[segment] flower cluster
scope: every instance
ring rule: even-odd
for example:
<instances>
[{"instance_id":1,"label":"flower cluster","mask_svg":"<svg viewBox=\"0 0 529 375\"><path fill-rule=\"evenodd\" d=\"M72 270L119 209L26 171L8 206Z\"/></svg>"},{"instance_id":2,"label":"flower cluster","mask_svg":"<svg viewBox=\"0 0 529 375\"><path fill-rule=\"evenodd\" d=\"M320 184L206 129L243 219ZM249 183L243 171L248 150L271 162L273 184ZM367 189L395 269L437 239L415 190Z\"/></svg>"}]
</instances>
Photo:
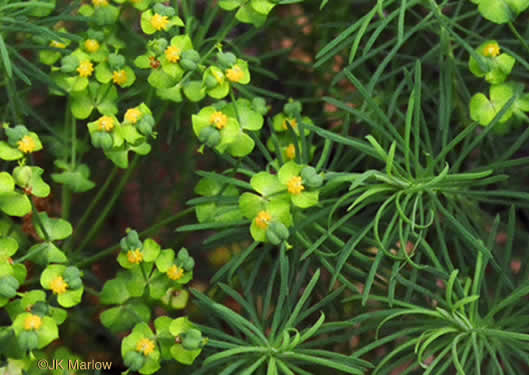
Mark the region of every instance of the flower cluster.
<instances>
[{"instance_id":1,"label":"flower cluster","mask_svg":"<svg viewBox=\"0 0 529 375\"><path fill-rule=\"evenodd\" d=\"M102 148L106 156L118 166L122 168L127 168L128 164L128 152L132 151L138 154L143 155L148 154L151 148L147 140L148 136L153 136L153 128L155 121L149 108L143 103L135 107L129 108L125 113L121 122L114 115L105 115L94 121L87 124L93 147Z\"/></svg>"},{"instance_id":2,"label":"flower cluster","mask_svg":"<svg viewBox=\"0 0 529 375\"><path fill-rule=\"evenodd\" d=\"M507 80L515 64L515 58L506 53L501 53L501 48L498 42L494 40L488 40L480 45L469 58L468 68L476 77L483 78L490 84L489 93L489 97L482 93L476 93L472 98L470 102L470 114L472 119L483 126L489 125L507 103L514 97L514 102L498 121L497 125L494 129L496 133L505 134L514 126L519 126L525 117L525 112L529 112L529 93L524 93L524 85L521 83Z\"/></svg>"}]
</instances>

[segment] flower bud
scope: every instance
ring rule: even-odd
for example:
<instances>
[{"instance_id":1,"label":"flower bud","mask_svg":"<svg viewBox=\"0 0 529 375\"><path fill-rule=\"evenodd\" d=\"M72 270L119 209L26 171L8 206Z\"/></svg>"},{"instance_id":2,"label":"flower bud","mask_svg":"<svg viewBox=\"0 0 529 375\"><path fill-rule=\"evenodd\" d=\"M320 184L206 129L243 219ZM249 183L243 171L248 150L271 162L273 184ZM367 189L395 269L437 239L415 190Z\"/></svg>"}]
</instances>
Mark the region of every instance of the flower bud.
<instances>
[{"instance_id":1,"label":"flower bud","mask_svg":"<svg viewBox=\"0 0 529 375\"><path fill-rule=\"evenodd\" d=\"M202 335L200 331L196 329L190 329L190 330L180 335L180 336L182 340L182 345L184 349L189 350L195 350L199 349L204 346L204 341L202 337Z\"/></svg>"},{"instance_id":2,"label":"flower bud","mask_svg":"<svg viewBox=\"0 0 529 375\"><path fill-rule=\"evenodd\" d=\"M124 363L127 367L133 371L137 371L143 367L145 363L146 359L145 356L138 352L134 351L130 351L125 354L124 358Z\"/></svg>"},{"instance_id":3,"label":"flower bud","mask_svg":"<svg viewBox=\"0 0 529 375\"><path fill-rule=\"evenodd\" d=\"M119 54L113 53L108 56L108 62L112 70L117 70L121 68L125 65L125 57Z\"/></svg>"},{"instance_id":4,"label":"flower bud","mask_svg":"<svg viewBox=\"0 0 529 375\"><path fill-rule=\"evenodd\" d=\"M266 233L266 237L269 242L274 245L279 245L283 241L287 240L289 236L289 231L287 227L283 223L275 221L268 225Z\"/></svg>"},{"instance_id":5,"label":"flower bud","mask_svg":"<svg viewBox=\"0 0 529 375\"><path fill-rule=\"evenodd\" d=\"M153 51L156 55L159 55L163 54L166 49L168 45L168 41L164 38L159 38L148 42L148 48Z\"/></svg>"},{"instance_id":6,"label":"flower bud","mask_svg":"<svg viewBox=\"0 0 529 375\"><path fill-rule=\"evenodd\" d=\"M87 39L93 39L99 41L103 41L104 39L104 32L100 31L96 31L96 30L91 29L87 31Z\"/></svg>"},{"instance_id":7,"label":"flower bud","mask_svg":"<svg viewBox=\"0 0 529 375\"><path fill-rule=\"evenodd\" d=\"M31 308L31 312L34 314L42 317L47 315L49 311L49 305L43 301L37 301Z\"/></svg>"},{"instance_id":8,"label":"flower bud","mask_svg":"<svg viewBox=\"0 0 529 375\"><path fill-rule=\"evenodd\" d=\"M92 16L91 19L94 20L96 25L99 26L103 26L110 25L114 24L115 20L115 13L108 7L96 7Z\"/></svg>"},{"instance_id":9,"label":"flower bud","mask_svg":"<svg viewBox=\"0 0 529 375\"><path fill-rule=\"evenodd\" d=\"M319 175L314 168L310 166L307 166L302 169L300 174L303 180L303 182L307 187L312 188L316 188L320 187L323 183L323 177L320 173Z\"/></svg>"},{"instance_id":10,"label":"flower bud","mask_svg":"<svg viewBox=\"0 0 529 375\"><path fill-rule=\"evenodd\" d=\"M113 144L113 140L111 135L106 132L99 131L92 134L92 143L94 147L98 147L103 149L104 150L108 150L112 148Z\"/></svg>"},{"instance_id":11,"label":"flower bud","mask_svg":"<svg viewBox=\"0 0 529 375\"><path fill-rule=\"evenodd\" d=\"M82 282L80 278L81 277L81 273L79 269L74 266L70 266L66 268L66 269L63 273L63 277L65 282L67 283L69 288L72 289L77 289L81 287L82 286Z\"/></svg>"},{"instance_id":12,"label":"flower bud","mask_svg":"<svg viewBox=\"0 0 529 375\"><path fill-rule=\"evenodd\" d=\"M217 58L220 65L224 68L230 68L236 63L237 59L235 55L233 53L229 52L226 53L220 52L217 53Z\"/></svg>"},{"instance_id":13,"label":"flower bud","mask_svg":"<svg viewBox=\"0 0 529 375\"><path fill-rule=\"evenodd\" d=\"M193 258L192 257L188 257L184 262L183 260L182 266L184 269L184 270L188 272L193 270L194 266L195 266L195 262Z\"/></svg>"},{"instance_id":14,"label":"flower bud","mask_svg":"<svg viewBox=\"0 0 529 375\"><path fill-rule=\"evenodd\" d=\"M193 49L189 50L187 50L182 53L182 59L187 59L197 63L200 61L200 53Z\"/></svg>"},{"instance_id":15,"label":"flower bud","mask_svg":"<svg viewBox=\"0 0 529 375\"><path fill-rule=\"evenodd\" d=\"M67 280L68 288L73 290L81 288L83 284L81 278L79 277L75 278L73 278L68 281Z\"/></svg>"},{"instance_id":16,"label":"flower bud","mask_svg":"<svg viewBox=\"0 0 529 375\"><path fill-rule=\"evenodd\" d=\"M151 135L152 133L152 129L154 125L154 118L150 115L145 115L139 122L137 125L138 130L143 134L146 135Z\"/></svg>"},{"instance_id":17,"label":"flower bud","mask_svg":"<svg viewBox=\"0 0 529 375\"><path fill-rule=\"evenodd\" d=\"M283 110L285 114L289 117L295 117L295 116L300 114L302 110L302 104L298 101L290 101L284 105Z\"/></svg>"},{"instance_id":18,"label":"flower bud","mask_svg":"<svg viewBox=\"0 0 529 375\"><path fill-rule=\"evenodd\" d=\"M31 167L27 166L19 166L14 169L13 173L13 177L16 183L17 184L22 187L27 187L30 183L32 176L32 171Z\"/></svg>"},{"instance_id":19,"label":"flower bud","mask_svg":"<svg viewBox=\"0 0 529 375\"><path fill-rule=\"evenodd\" d=\"M207 89L212 89L218 86L219 82L217 80L213 75L209 74L206 76L205 83Z\"/></svg>"},{"instance_id":20,"label":"flower bud","mask_svg":"<svg viewBox=\"0 0 529 375\"><path fill-rule=\"evenodd\" d=\"M209 147L213 148L217 146L221 141L221 136L220 131L210 126L203 129L202 130L199 135L198 138L200 142L205 144Z\"/></svg>"},{"instance_id":21,"label":"flower bud","mask_svg":"<svg viewBox=\"0 0 529 375\"><path fill-rule=\"evenodd\" d=\"M252 101L252 107L253 107L255 111L264 116L269 111L269 107L266 104L266 102L264 98L260 97L255 97Z\"/></svg>"},{"instance_id":22,"label":"flower bud","mask_svg":"<svg viewBox=\"0 0 529 375\"><path fill-rule=\"evenodd\" d=\"M0 279L0 296L10 299L16 296L17 290L20 285L17 279L10 275L4 277Z\"/></svg>"},{"instance_id":23,"label":"flower bud","mask_svg":"<svg viewBox=\"0 0 529 375\"><path fill-rule=\"evenodd\" d=\"M158 3L154 5L153 9L154 13L160 14L162 16L173 17L175 14L175 10L173 7L162 5L164 4Z\"/></svg>"},{"instance_id":24,"label":"flower bud","mask_svg":"<svg viewBox=\"0 0 529 375\"><path fill-rule=\"evenodd\" d=\"M185 248L181 248L178 253L177 258L177 259L181 261L185 261L190 256L188 250Z\"/></svg>"},{"instance_id":25,"label":"flower bud","mask_svg":"<svg viewBox=\"0 0 529 375\"><path fill-rule=\"evenodd\" d=\"M79 66L80 62L77 56L71 55L67 56L66 56L61 59L61 72L66 73L71 73L75 71Z\"/></svg>"},{"instance_id":26,"label":"flower bud","mask_svg":"<svg viewBox=\"0 0 529 375\"><path fill-rule=\"evenodd\" d=\"M23 138L23 137L29 133L28 129L24 126L22 125L18 125L13 128L5 128L5 132L8 138L8 143L13 147L17 147L17 142Z\"/></svg>"},{"instance_id":27,"label":"flower bud","mask_svg":"<svg viewBox=\"0 0 529 375\"><path fill-rule=\"evenodd\" d=\"M68 266L63 273L63 275L64 279L67 283L69 279L77 278L81 276L81 272L77 267L73 266Z\"/></svg>"},{"instance_id":28,"label":"flower bud","mask_svg":"<svg viewBox=\"0 0 529 375\"><path fill-rule=\"evenodd\" d=\"M139 238L138 232L134 230L130 230L129 232L128 230L127 236L123 238L120 242L120 244L123 250L128 250L141 248L142 244Z\"/></svg>"},{"instance_id":29,"label":"flower bud","mask_svg":"<svg viewBox=\"0 0 529 375\"><path fill-rule=\"evenodd\" d=\"M194 61L190 60L191 59L182 58L179 62L180 66L185 70L192 70L196 69L197 65Z\"/></svg>"},{"instance_id":30,"label":"flower bud","mask_svg":"<svg viewBox=\"0 0 529 375\"><path fill-rule=\"evenodd\" d=\"M20 347L25 351L31 351L38 348L38 336L37 332L31 331L21 331L18 337L18 342Z\"/></svg>"}]
</instances>

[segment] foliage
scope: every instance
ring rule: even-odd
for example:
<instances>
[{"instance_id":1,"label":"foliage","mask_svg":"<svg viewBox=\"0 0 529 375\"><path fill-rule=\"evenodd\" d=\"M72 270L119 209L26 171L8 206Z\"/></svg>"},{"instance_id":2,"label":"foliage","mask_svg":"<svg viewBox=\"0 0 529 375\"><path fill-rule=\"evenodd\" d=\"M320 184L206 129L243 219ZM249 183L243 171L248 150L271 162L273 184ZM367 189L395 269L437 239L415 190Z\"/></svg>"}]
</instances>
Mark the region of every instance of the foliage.
<instances>
[{"instance_id":1,"label":"foliage","mask_svg":"<svg viewBox=\"0 0 529 375\"><path fill-rule=\"evenodd\" d=\"M101 341L117 372L257 375L346 373L351 374L521 374L529 372L529 339L527 307L529 266L523 254L528 242L527 142L529 117L527 0L420 1L182 0L0 1L0 56L1 120L0 159L0 367L1 373L46 373L41 361L97 358L83 343ZM153 175L163 160L184 185L170 181L168 191L157 193L163 174ZM118 206L134 182L152 190L141 208L133 198Z\"/></svg>"}]
</instances>

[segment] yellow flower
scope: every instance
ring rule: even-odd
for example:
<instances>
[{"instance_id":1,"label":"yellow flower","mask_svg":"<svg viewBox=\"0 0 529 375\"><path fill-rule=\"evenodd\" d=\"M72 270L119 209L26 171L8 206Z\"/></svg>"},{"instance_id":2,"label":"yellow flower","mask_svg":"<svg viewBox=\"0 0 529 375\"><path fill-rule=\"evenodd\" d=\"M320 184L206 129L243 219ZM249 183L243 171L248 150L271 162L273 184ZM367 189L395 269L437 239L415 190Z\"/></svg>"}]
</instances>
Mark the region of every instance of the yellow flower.
<instances>
[{"instance_id":1,"label":"yellow flower","mask_svg":"<svg viewBox=\"0 0 529 375\"><path fill-rule=\"evenodd\" d=\"M214 125L217 129L222 130L226 125L228 121L228 117L226 115L219 111L215 111L210 117L210 124Z\"/></svg>"},{"instance_id":2,"label":"yellow flower","mask_svg":"<svg viewBox=\"0 0 529 375\"><path fill-rule=\"evenodd\" d=\"M262 229L266 230L271 220L272 219L271 214L266 211L260 211L257 216L255 220L257 226L261 229Z\"/></svg>"},{"instance_id":3,"label":"yellow flower","mask_svg":"<svg viewBox=\"0 0 529 375\"><path fill-rule=\"evenodd\" d=\"M62 276L58 276L51 282L50 287L54 294L61 294L65 293L68 287L68 285L65 281Z\"/></svg>"},{"instance_id":4,"label":"yellow flower","mask_svg":"<svg viewBox=\"0 0 529 375\"><path fill-rule=\"evenodd\" d=\"M89 39L84 42L84 46L87 51L91 53L94 53L98 51L100 47L100 45L98 41L93 39Z\"/></svg>"},{"instance_id":5,"label":"yellow flower","mask_svg":"<svg viewBox=\"0 0 529 375\"><path fill-rule=\"evenodd\" d=\"M294 144L289 144L287 148L286 149L286 155L289 160L293 160L296 156L296 149Z\"/></svg>"},{"instance_id":6,"label":"yellow flower","mask_svg":"<svg viewBox=\"0 0 529 375\"><path fill-rule=\"evenodd\" d=\"M140 352L147 356L154 352L155 346L155 345L154 341L147 338L141 338L143 339L139 340L136 346L136 351Z\"/></svg>"},{"instance_id":7,"label":"yellow flower","mask_svg":"<svg viewBox=\"0 0 529 375\"><path fill-rule=\"evenodd\" d=\"M141 111L137 108L132 108L128 109L124 116L125 123L126 122L133 124L136 124L141 117L142 115Z\"/></svg>"},{"instance_id":8,"label":"yellow flower","mask_svg":"<svg viewBox=\"0 0 529 375\"><path fill-rule=\"evenodd\" d=\"M495 42L491 42L484 47L483 51L483 55L486 57L496 57L498 56L500 52L500 48L498 44Z\"/></svg>"},{"instance_id":9,"label":"yellow flower","mask_svg":"<svg viewBox=\"0 0 529 375\"><path fill-rule=\"evenodd\" d=\"M28 331L33 330L39 330L42 325L42 321L40 317L36 315L32 314L30 314L25 318L24 323L24 330Z\"/></svg>"},{"instance_id":10,"label":"yellow flower","mask_svg":"<svg viewBox=\"0 0 529 375\"><path fill-rule=\"evenodd\" d=\"M25 153L29 153L33 152L36 148L36 143L32 137L28 135L25 135L22 139L17 142L18 148L21 151Z\"/></svg>"},{"instance_id":11,"label":"yellow flower","mask_svg":"<svg viewBox=\"0 0 529 375\"><path fill-rule=\"evenodd\" d=\"M130 263L134 264L138 264L142 262L143 260L143 255L139 249L134 249L136 250L129 250L127 253L127 258Z\"/></svg>"},{"instance_id":12,"label":"yellow flower","mask_svg":"<svg viewBox=\"0 0 529 375\"><path fill-rule=\"evenodd\" d=\"M297 123L296 119L290 118L286 118L282 123L282 129L284 130L288 130L288 128L287 121L293 129L297 128Z\"/></svg>"},{"instance_id":13,"label":"yellow flower","mask_svg":"<svg viewBox=\"0 0 529 375\"><path fill-rule=\"evenodd\" d=\"M93 65L89 60L84 60L86 61L81 62L78 68L77 69L77 73L78 71L80 77L90 77L92 74L94 70Z\"/></svg>"},{"instance_id":14,"label":"yellow flower","mask_svg":"<svg viewBox=\"0 0 529 375\"><path fill-rule=\"evenodd\" d=\"M227 70L226 71L226 76L230 81L235 82L240 82L244 77L244 73L242 69L237 65L234 65L233 67Z\"/></svg>"},{"instance_id":15,"label":"yellow flower","mask_svg":"<svg viewBox=\"0 0 529 375\"><path fill-rule=\"evenodd\" d=\"M127 75L125 71L125 70L122 69L118 71L114 71L112 75L112 79L114 83L120 85L120 86L126 83L127 81Z\"/></svg>"},{"instance_id":16,"label":"yellow flower","mask_svg":"<svg viewBox=\"0 0 529 375\"><path fill-rule=\"evenodd\" d=\"M179 61L181 57L181 49L174 46L169 46L165 51L165 55L168 61L172 62L170 63L175 63Z\"/></svg>"},{"instance_id":17,"label":"yellow flower","mask_svg":"<svg viewBox=\"0 0 529 375\"><path fill-rule=\"evenodd\" d=\"M297 195L301 193L305 188L302 183L302 178L299 176L294 176L288 181L287 186L288 192L294 195Z\"/></svg>"},{"instance_id":18,"label":"yellow flower","mask_svg":"<svg viewBox=\"0 0 529 375\"><path fill-rule=\"evenodd\" d=\"M98 121L99 129L102 131L110 132L114 127L114 120L112 117L108 116L102 116Z\"/></svg>"},{"instance_id":19,"label":"yellow flower","mask_svg":"<svg viewBox=\"0 0 529 375\"><path fill-rule=\"evenodd\" d=\"M50 42L50 46L54 48L58 48L62 49L66 48L66 44L65 43L54 40Z\"/></svg>"},{"instance_id":20,"label":"yellow flower","mask_svg":"<svg viewBox=\"0 0 529 375\"><path fill-rule=\"evenodd\" d=\"M184 273L184 270L180 267L177 266L173 264L169 269L167 272L167 276L172 280L177 280L181 279Z\"/></svg>"},{"instance_id":21,"label":"yellow flower","mask_svg":"<svg viewBox=\"0 0 529 375\"><path fill-rule=\"evenodd\" d=\"M102 7L107 6L109 5L108 0L92 0L92 5L93 3L94 7Z\"/></svg>"},{"instance_id":22,"label":"yellow flower","mask_svg":"<svg viewBox=\"0 0 529 375\"><path fill-rule=\"evenodd\" d=\"M157 30L157 31L166 30L169 23L168 17L166 16L161 16L160 14L156 13L152 16L152 17L150 22L153 28Z\"/></svg>"}]
</instances>

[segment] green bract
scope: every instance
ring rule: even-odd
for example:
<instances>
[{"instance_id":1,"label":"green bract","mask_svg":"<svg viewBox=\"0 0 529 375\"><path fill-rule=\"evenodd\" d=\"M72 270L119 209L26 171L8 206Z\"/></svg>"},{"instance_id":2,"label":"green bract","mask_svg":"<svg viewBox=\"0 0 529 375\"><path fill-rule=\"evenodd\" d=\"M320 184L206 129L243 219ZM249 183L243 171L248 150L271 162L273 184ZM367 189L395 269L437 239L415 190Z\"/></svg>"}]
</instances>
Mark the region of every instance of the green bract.
<instances>
[{"instance_id":1,"label":"green bract","mask_svg":"<svg viewBox=\"0 0 529 375\"><path fill-rule=\"evenodd\" d=\"M60 184L63 184L74 192L85 192L90 190L95 187L95 183L89 179L90 175L90 170L87 164L77 164L73 169L70 163L68 163L63 160L55 160L55 166L63 170L61 173L52 173L51 176L52 180Z\"/></svg>"},{"instance_id":2,"label":"green bract","mask_svg":"<svg viewBox=\"0 0 529 375\"><path fill-rule=\"evenodd\" d=\"M72 225L68 221L61 218L50 218L46 212L39 212L38 214L39 222L43 225L36 225L36 231L38 235L41 239L50 241L61 240L68 238L73 232Z\"/></svg>"},{"instance_id":3,"label":"green bract","mask_svg":"<svg viewBox=\"0 0 529 375\"><path fill-rule=\"evenodd\" d=\"M25 293L19 298L14 300L7 305L6 309L11 319L15 320L18 315L25 312L29 312L42 317L47 316L53 319L58 326L66 320L67 314L66 310L56 307L51 306L46 303L46 293L42 290L33 290Z\"/></svg>"},{"instance_id":4,"label":"green bract","mask_svg":"<svg viewBox=\"0 0 529 375\"><path fill-rule=\"evenodd\" d=\"M502 24L514 21L519 14L526 10L529 6L529 0L470 0L479 6L479 11L484 18L498 24Z\"/></svg>"},{"instance_id":5,"label":"green bract","mask_svg":"<svg viewBox=\"0 0 529 375\"><path fill-rule=\"evenodd\" d=\"M293 129L295 134L298 135L300 134L297 118L293 117L289 117L284 113L279 113L273 117L273 127L276 132L283 132L288 131L290 127ZM302 122L310 125L314 125L310 118L305 116L301 118ZM311 132L307 129L304 130L305 135L311 134L309 133Z\"/></svg>"},{"instance_id":6,"label":"green bract","mask_svg":"<svg viewBox=\"0 0 529 375\"><path fill-rule=\"evenodd\" d=\"M220 222L224 223L240 221L242 217L237 202L237 197L240 195L238 189L232 184L223 189L223 185L216 180L211 178L202 178L196 186L194 190L195 193L204 197L210 197L211 201L201 204L196 204L195 211L197 219L200 223L207 222ZM219 199L214 198L219 197Z\"/></svg>"},{"instance_id":7,"label":"green bract","mask_svg":"<svg viewBox=\"0 0 529 375\"><path fill-rule=\"evenodd\" d=\"M43 147L39 137L36 133L30 131L23 125L18 125L12 128L8 125L4 123L4 129L7 136L7 141L0 141L0 158L4 160L11 161L21 159L27 154L42 150ZM29 137L30 141L28 138L24 139L24 137ZM25 141L29 140L30 144Z\"/></svg>"},{"instance_id":8,"label":"green bract","mask_svg":"<svg viewBox=\"0 0 529 375\"><path fill-rule=\"evenodd\" d=\"M110 83L103 85L96 82L90 82L86 90L79 92L72 93L71 97L72 99L71 111L74 116L79 119L85 119L89 117L95 108L102 115L113 115L117 114L118 110L116 103L118 97L118 93L116 87Z\"/></svg>"},{"instance_id":9,"label":"green bract","mask_svg":"<svg viewBox=\"0 0 529 375\"><path fill-rule=\"evenodd\" d=\"M62 265L49 265L43 271L40 278L40 282L43 288L52 290L57 296L57 300L60 305L64 307L69 308L78 304L81 302L82 296L84 289L80 279L80 275L71 275L73 269ZM57 293L57 291L53 290L56 286L56 281L62 279L67 285L65 291Z\"/></svg>"},{"instance_id":10,"label":"green bract","mask_svg":"<svg viewBox=\"0 0 529 375\"><path fill-rule=\"evenodd\" d=\"M12 216L23 216L27 214L31 211L31 205L28 197L24 194L19 193L15 191L15 182L12 176L6 172L0 172L0 210L6 214Z\"/></svg>"},{"instance_id":11,"label":"green bract","mask_svg":"<svg viewBox=\"0 0 529 375\"><path fill-rule=\"evenodd\" d=\"M222 111L218 111L215 107L210 106L208 107L202 108L198 114L192 116L192 120L193 130L196 136L200 137L203 130L209 128L213 129L217 128L220 133L220 142L214 147L219 153L224 153L231 144L237 139L240 132L240 127L238 122L234 117L230 117ZM213 122L214 116L215 115L221 116L221 123L216 127Z\"/></svg>"},{"instance_id":12,"label":"green bract","mask_svg":"<svg viewBox=\"0 0 529 375\"><path fill-rule=\"evenodd\" d=\"M193 48L192 42L188 35L177 35L172 38L170 42L168 47L165 49L164 54L160 56L159 60L162 66L162 70L178 82L181 79L184 73L184 69L179 64L182 58L182 54L186 51L192 50Z\"/></svg>"},{"instance_id":13,"label":"green bract","mask_svg":"<svg viewBox=\"0 0 529 375\"><path fill-rule=\"evenodd\" d=\"M502 83L505 81L512 70L515 63L515 59L507 53L502 53L496 56L488 56L488 49L497 49L499 51L499 46L497 42L493 40L489 40L476 49L476 51L481 58L483 66L487 68L482 70L482 66L470 55L469 64L469 68L472 73L478 77L485 77L486 81L492 84L497 84Z\"/></svg>"},{"instance_id":14,"label":"green bract","mask_svg":"<svg viewBox=\"0 0 529 375\"><path fill-rule=\"evenodd\" d=\"M141 155L145 155L149 153L151 149L144 136L137 130L136 126L128 122L121 124L115 116L102 116L97 120L87 124L91 137L92 143L95 147L99 147L103 148L105 155L116 164L119 168L127 168L128 164L128 152L133 151ZM150 115L144 107L142 107L145 115ZM149 129L143 128L142 131L146 132ZM152 120L147 120L150 124Z\"/></svg>"},{"instance_id":15,"label":"green bract","mask_svg":"<svg viewBox=\"0 0 529 375\"><path fill-rule=\"evenodd\" d=\"M150 297L157 299L161 299L166 293L169 288L179 288L183 285L188 283L193 277L194 260L188 255L187 250L183 249L179 251L178 257L176 257L173 249L166 249L161 251L155 262L156 268L152 276L149 284L150 288Z\"/></svg>"},{"instance_id":16,"label":"green bract","mask_svg":"<svg viewBox=\"0 0 529 375\"><path fill-rule=\"evenodd\" d=\"M238 9L235 16L238 21L245 23L250 23L258 27L262 26L266 22L266 17L276 4L276 1L266 0L219 0L219 6L224 9L230 11L236 9Z\"/></svg>"},{"instance_id":17,"label":"green bract","mask_svg":"<svg viewBox=\"0 0 529 375\"><path fill-rule=\"evenodd\" d=\"M50 186L46 183L44 181L41 176L44 171L42 168L30 166L17 166L13 171L13 176L16 184L32 195L42 198L47 197L50 193Z\"/></svg>"},{"instance_id":18,"label":"green bract","mask_svg":"<svg viewBox=\"0 0 529 375\"><path fill-rule=\"evenodd\" d=\"M140 247L134 248L130 248L127 250L122 250L118 256L117 260L122 267L128 269L140 266L144 262L150 263L155 261L160 253L160 246L154 240L150 239L146 239ZM131 258L132 255L129 256L129 252L134 252L137 251L141 254L140 258ZM136 259L136 262L131 262L130 259Z\"/></svg>"},{"instance_id":19,"label":"green bract","mask_svg":"<svg viewBox=\"0 0 529 375\"><path fill-rule=\"evenodd\" d=\"M197 348L193 350L188 350L184 348L183 343L179 343L173 344L170 348L170 352L173 358L179 362L188 365L193 363L195 359L202 351L202 347L207 343L207 339L200 339L197 334L194 341L195 341L193 347ZM193 329L193 326L187 317L181 317L173 320L170 325L169 330L172 335L176 337L181 337L180 342L182 342L188 332Z\"/></svg>"},{"instance_id":20,"label":"green bract","mask_svg":"<svg viewBox=\"0 0 529 375\"><path fill-rule=\"evenodd\" d=\"M79 13L84 16L90 17L90 22L98 26L112 25L117 21L119 17L120 10L119 8L109 4L107 4L100 6L94 6L87 4L83 4L79 9Z\"/></svg>"},{"instance_id":21,"label":"green bract","mask_svg":"<svg viewBox=\"0 0 529 375\"><path fill-rule=\"evenodd\" d=\"M225 67L224 69L218 66L212 65L203 72L202 83L205 88L208 95L216 99L221 99L227 96L230 92L231 84L236 83L244 85L250 83L250 73L248 69L248 65L246 61L237 58L233 65ZM218 56L216 60L220 60Z\"/></svg>"},{"instance_id":22,"label":"green bract","mask_svg":"<svg viewBox=\"0 0 529 375\"><path fill-rule=\"evenodd\" d=\"M166 31L170 30L173 26L179 26L183 27L184 24L181 18L177 16L169 16L156 13L152 10L146 10L141 15L141 28L144 33L150 35L160 31ZM161 17L166 17L160 21L159 21Z\"/></svg>"},{"instance_id":23,"label":"green bract","mask_svg":"<svg viewBox=\"0 0 529 375\"><path fill-rule=\"evenodd\" d=\"M39 59L41 63L48 65L52 65L56 63L61 57L66 48L71 44L71 40L67 38L60 38L57 40L53 40L45 39L41 41L41 44L45 44L46 48L39 51ZM58 29L59 32L66 32L67 30L63 27Z\"/></svg>"},{"instance_id":24,"label":"green bract","mask_svg":"<svg viewBox=\"0 0 529 375\"><path fill-rule=\"evenodd\" d=\"M513 114L521 116L523 112L529 112L529 94L522 94L523 86L512 82L495 85L490 86L490 99L481 93L475 94L472 98L470 104L470 110L471 118L483 126L487 126L509 101L514 98L512 104L498 121L499 125L497 131L503 133L507 131L508 127L502 125L512 118Z\"/></svg>"},{"instance_id":25,"label":"green bract","mask_svg":"<svg viewBox=\"0 0 529 375\"><path fill-rule=\"evenodd\" d=\"M100 83L105 84L111 82L123 88L129 87L136 81L136 76L133 70L127 65L125 63L123 56L119 55L109 55L108 62L105 61L98 64L95 69L95 77ZM112 57L115 57L113 62Z\"/></svg>"},{"instance_id":26,"label":"green bract","mask_svg":"<svg viewBox=\"0 0 529 375\"><path fill-rule=\"evenodd\" d=\"M34 348L42 349L50 343L59 337L58 332L58 328L56 322L51 318L47 316L41 317L41 324L40 328L35 330L29 331L24 329L26 319L33 314L26 312L22 312L24 313L19 314L13 322L12 327L20 343L21 343L21 338L26 343L27 338L23 337L29 332L36 334L36 344Z\"/></svg>"},{"instance_id":27,"label":"green bract","mask_svg":"<svg viewBox=\"0 0 529 375\"><path fill-rule=\"evenodd\" d=\"M290 161L283 165L278 172L279 183L287 190L291 200L294 205L301 208L307 208L316 205L319 200L319 190L311 190L309 186L305 186L307 182L300 175L305 166L300 165L293 161ZM299 177L303 186L302 190L298 192L292 188L293 178L296 178Z\"/></svg>"},{"instance_id":28,"label":"green bract","mask_svg":"<svg viewBox=\"0 0 529 375\"><path fill-rule=\"evenodd\" d=\"M148 375L156 372L160 367L160 352L157 344L156 337L147 324L143 323L139 323L134 328L131 333L123 339L121 347L121 354L125 361L125 364L135 371L139 371L139 373ZM145 339L150 340L154 345L152 352L146 355L136 349L140 341Z\"/></svg>"}]
</instances>

